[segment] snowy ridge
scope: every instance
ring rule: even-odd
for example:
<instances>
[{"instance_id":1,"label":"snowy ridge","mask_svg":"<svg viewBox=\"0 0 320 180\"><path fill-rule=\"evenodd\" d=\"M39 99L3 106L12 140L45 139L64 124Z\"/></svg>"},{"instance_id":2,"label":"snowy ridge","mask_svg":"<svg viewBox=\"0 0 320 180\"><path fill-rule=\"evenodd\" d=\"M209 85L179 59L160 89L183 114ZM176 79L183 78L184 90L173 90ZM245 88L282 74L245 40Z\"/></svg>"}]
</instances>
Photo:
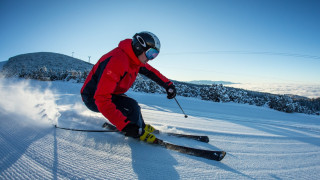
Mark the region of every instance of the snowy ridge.
<instances>
[{"instance_id":1,"label":"snowy ridge","mask_svg":"<svg viewBox=\"0 0 320 180\"><path fill-rule=\"evenodd\" d=\"M313 114L320 115L320 98L314 99L303 98L299 97L298 99L294 98L297 96L287 95L281 95L251 91L236 88L226 87L221 84L203 85L197 85L175 81L174 82L177 89L177 94L181 96L188 97L195 97L204 100L208 101L221 102L235 102L237 103L268 107L276 110L285 112L289 113L296 112L309 114ZM165 93L165 91L158 85L152 81L142 76L138 76L136 81L131 88L132 90L137 92L156 93Z\"/></svg>"},{"instance_id":2,"label":"snowy ridge","mask_svg":"<svg viewBox=\"0 0 320 180\"><path fill-rule=\"evenodd\" d=\"M67 80L79 78L84 78L88 75L84 72L89 72L93 65L84 61L68 56L56 53L44 52L39 52L37 53L32 53L24 54L16 56L10 58L7 63L3 66L2 73L6 77L20 77L29 79L48 80ZM69 77L72 76L72 78Z\"/></svg>"},{"instance_id":3,"label":"snowy ridge","mask_svg":"<svg viewBox=\"0 0 320 180\"><path fill-rule=\"evenodd\" d=\"M0 100L0 179L317 179L320 175L320 117L294 113L290 114L277 111L266 108L234 103L220 103L205 101L194 98L176 97L189 117L185 119L177 105L173 100L169 100L162 94L149 94L130 91L126 94L133 97L140 103L145 121L164 131L208 135L210 139L209 144L163 135L158 136L163 139L181 145L216 150L223 150L228 153L223 161L218 162L182 154L159 147L152 146L117 133L86 133L54 129L51 119L55 119L59 126L63 127L85 129L100 129L105 119L101 114L92 112L83 105L79 92L82 84L58 81L48 82L7 79L0 79Z\"/></svg>"}]
</instances>

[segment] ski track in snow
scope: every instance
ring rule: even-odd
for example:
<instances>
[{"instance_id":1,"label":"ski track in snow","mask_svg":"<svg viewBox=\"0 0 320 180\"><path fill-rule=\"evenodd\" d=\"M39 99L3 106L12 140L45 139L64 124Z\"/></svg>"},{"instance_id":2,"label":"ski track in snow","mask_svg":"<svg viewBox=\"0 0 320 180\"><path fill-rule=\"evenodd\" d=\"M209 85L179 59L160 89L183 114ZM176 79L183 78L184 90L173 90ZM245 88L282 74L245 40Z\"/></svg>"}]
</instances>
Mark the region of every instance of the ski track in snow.
<instances>
[{"instance_id":1,"label":"ski track in snow","mask_svg":"<svg viewBox=\"0 0 320 180\"><path fill-rule=\"evenodd\" d=\"M130 92L126 94L137 100L141 106L144 120L162 131L204 135L208 135L211 140L208 144L160 134L158 137L180 145L216 150L223 150L227 152L226 157L220 162L213 161L187 155L144 143L117 133L110 133L78 132L56 129L51 124L57 122L60 127L87 129L100 129L105 119L101 114L91 112L82 104L79 92L82 84L63 82L42 82L0 78L1 95L0 100L0 179L318 179L320 175L320 117L301 114L289 114L265 108L233 103L214 103L191 98L176 97L189 117L185 118L175 101L166 99L165 95Z\"/></svg>"}]
</instances>

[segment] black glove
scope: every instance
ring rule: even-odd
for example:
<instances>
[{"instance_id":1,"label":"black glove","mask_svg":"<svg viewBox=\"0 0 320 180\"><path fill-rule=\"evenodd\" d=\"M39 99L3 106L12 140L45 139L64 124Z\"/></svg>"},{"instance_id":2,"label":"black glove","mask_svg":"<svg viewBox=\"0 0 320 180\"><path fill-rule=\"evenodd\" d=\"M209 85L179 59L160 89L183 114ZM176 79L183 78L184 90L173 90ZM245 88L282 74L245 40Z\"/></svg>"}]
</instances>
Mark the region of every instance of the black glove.
<instances>
[{"instance_id":1,"label":"black glove","mask_svg":"<svg viewBox=\"0 0 320 180\"><path fill-rule=\"evenodd\" d=\"M143 132L143 129L138 126L139 125L129 123L129 124L126 125L122 130L123 133L124 131L125 135L125 136L129 136L135 138L136 138L140 137Z\"/></svg>"},{"instance_id":2,"label":"black glove","mask_svg":"<svg viewBox=\"0 0 320 180\"><path fill-rule=\"evenodd\" d=\"M176 95L176 89L174 85L173 84L171 85L166 88L167 96L168 99L173 99Z\"/></svg>"}]
</instances>

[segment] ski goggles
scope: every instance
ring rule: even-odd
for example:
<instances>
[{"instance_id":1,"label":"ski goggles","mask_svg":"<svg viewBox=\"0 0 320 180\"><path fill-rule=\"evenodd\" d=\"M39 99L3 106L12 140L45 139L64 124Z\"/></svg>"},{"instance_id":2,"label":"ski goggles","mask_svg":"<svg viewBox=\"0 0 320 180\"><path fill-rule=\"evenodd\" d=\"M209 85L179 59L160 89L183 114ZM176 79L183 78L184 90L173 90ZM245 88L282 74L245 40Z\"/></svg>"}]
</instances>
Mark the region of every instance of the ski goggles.
<instances>
[{"instance_id":1,"label":"ski goggles","mask_svg":"<svg viewBox=\"0 0 320 180\"><path fill-rule=\"evenodd\" d=\"M152 59L156 58L159 53L159 51L153 48L149 48L145 53L148 60L152 60Z\"/></svg>"}]
</instances>

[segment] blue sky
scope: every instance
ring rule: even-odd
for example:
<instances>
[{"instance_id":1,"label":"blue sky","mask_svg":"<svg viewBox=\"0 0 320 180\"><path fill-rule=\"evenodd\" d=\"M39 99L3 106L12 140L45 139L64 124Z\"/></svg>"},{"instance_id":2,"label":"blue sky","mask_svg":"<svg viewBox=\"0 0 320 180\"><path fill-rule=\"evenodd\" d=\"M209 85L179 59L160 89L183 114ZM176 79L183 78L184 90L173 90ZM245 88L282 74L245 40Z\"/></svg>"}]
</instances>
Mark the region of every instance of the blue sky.
<instances>
[{"instance_id":1,"label":"blue sky","mask_svg":"<svg viewBox=\"0 0 320 180\"><path fill-rule=\"evenodd\" d=\"M148 1L144 0L94 0L90 1L82 0L57 0L53 1L35 0L0 0L0 61L4 61L13 56L26 53L37 52L55 52L71 56L74 51L74 57L88 61L88 56L91 56L91 63L95 62L104 54L116 47L121 40L132 37L134 33L146 30L152 32L158 36L162 45L160 55L150 63L169 78L182 81L197 80L231 81L241 83L277 83L320 84L320 20L320 1L315 0L175 0Z\"/></svg>"}]
</instances>

